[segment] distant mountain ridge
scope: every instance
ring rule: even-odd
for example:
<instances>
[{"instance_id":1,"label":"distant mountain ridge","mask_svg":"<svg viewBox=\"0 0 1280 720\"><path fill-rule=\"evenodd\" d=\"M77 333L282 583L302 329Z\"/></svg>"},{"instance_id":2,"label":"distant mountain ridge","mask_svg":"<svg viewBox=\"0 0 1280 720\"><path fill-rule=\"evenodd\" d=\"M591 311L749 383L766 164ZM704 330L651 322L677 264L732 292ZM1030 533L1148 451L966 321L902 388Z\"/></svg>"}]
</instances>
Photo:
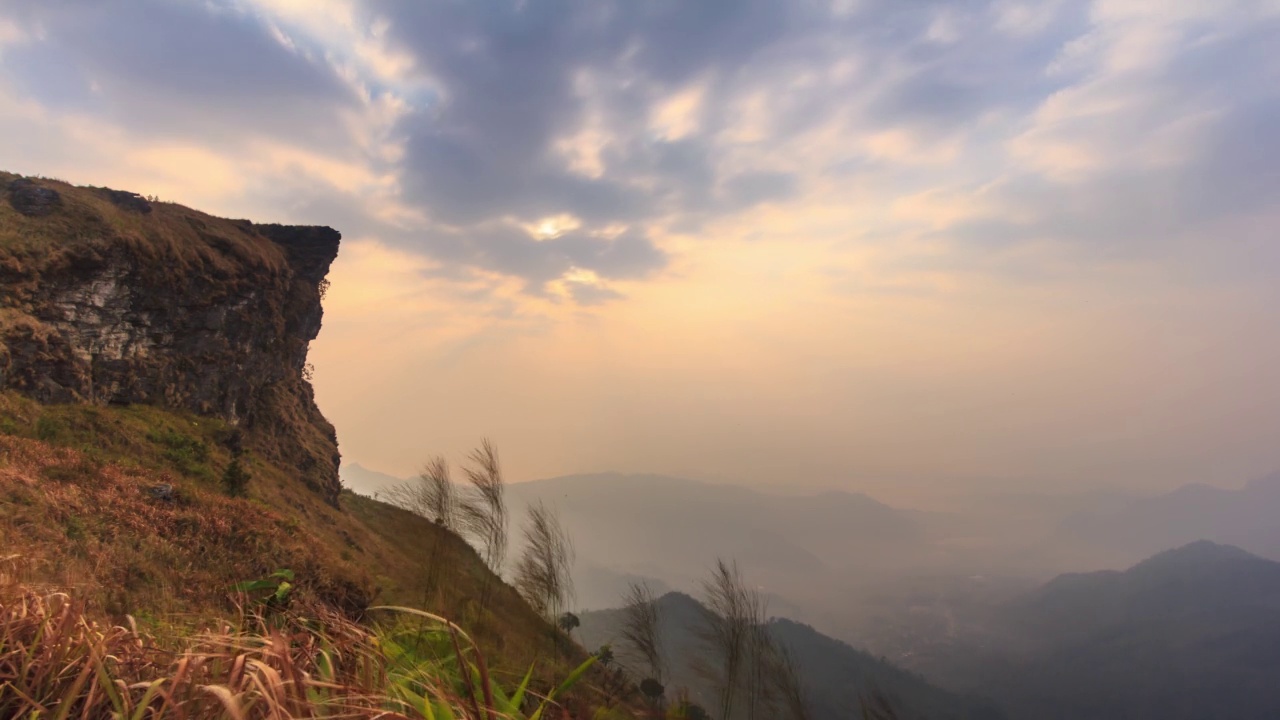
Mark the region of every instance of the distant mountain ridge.
<instances>
[{"instance_id":1,"label":"distant mountain ridge","mask_svg":"<svg viewBox=\"0 0 1280 720\"><path fill-rule=\"evenodd\" d=\"M816 495L788 495L656 475L606 474L568 476L509 485L513 507L541 500L557 508L576 543L581 568L608 567L612 572L654 578L675 588L693 588L717 557L736 559L746 572L780 600L798 586L808 591L818 579L838 577L853 568L889 567L922 547L926 535L911 512L898 510L859 493L829 492ZM623 585L580 586L579 595L583 607L608 607L616 604Z\"/></svg>"},{"instance_id":2,"label":"distant mountain ridge","mask_svg":"<svg viewBox=\"0 0 1280 720\"><path fill-rule=\"evenodd\" d=\"M1280 560L1280 523L1275 520L1280 511L1280 472L1253 480L1239 489L1227 489L1201 484L1190 484L1159 496L1137 499L1109 511L1080 514L1064 523L1058 540L1107 548L1131 562L1168 548L1176 547L1202 539L1233 545L1268 558Z\"/></svg>"},{"instance_id":3,"label":"distant mountain ridge","mask_svg":"<svg viewBox=\"0 0 1280 720\"><path fill-rule=\"evenodd\" d=\"M340 466L339 475L344 488L366 496L384 495L387 490L405 481L389 474L366 468L358 463L345 463Z\"/></svg>"}]
</instances>

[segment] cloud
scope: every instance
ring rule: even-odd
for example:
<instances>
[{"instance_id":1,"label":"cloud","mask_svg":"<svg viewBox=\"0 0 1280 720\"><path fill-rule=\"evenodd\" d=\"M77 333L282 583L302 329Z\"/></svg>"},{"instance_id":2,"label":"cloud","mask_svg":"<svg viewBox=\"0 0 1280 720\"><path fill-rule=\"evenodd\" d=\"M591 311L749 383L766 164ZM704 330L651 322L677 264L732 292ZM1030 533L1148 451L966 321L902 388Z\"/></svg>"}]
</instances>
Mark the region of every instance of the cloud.
<instances>
[{"instance_id":1,"label":"cloud","mask_svg":"<svg viewBox=\"0 0 1280 720\"><path fill-rule=\"evenodd\" d=\"M700 83L725 84L756 54L784 36L794 13L789 4L765 0L695 3L673 2L423 3L386 1L370 3L373 12L388 19L391 39L408 55L439 98L405 119L400 129L407 138L403 177L405 197L458 234L485 237L463 241L486 249L471 256L491 261L489 267L543 282L577 268L587 268L603 278L637 277L639 267L653 273L666 265L666 254L645 233L652 224L684 222L790 196L795 190L794 177L764 169L731 172L724 168L714 122L702 124L698 102L672 103L672 99L696 97ZM560 213L580 218L585 231L555 243L532 244L512 233L495 233L485 228L501 218L524 223ZM655 131L650 120L664 108L680 122L681 132ZM629 229L625 239L600 240L597 231L621 224Z\"/></svg>"},{"instance_id":2,"label":"cloud","mask_svg":"<svg viewBox=\"0 0 1280 720\"><path fill-rule=\"evenodd\" d=\"M1054 243L1085 263L1141 262L1171 265L1212 250L1241 268L1259 261L1258 254L1219 241L1215 228L1225 221L1263 211L1280 198L1280 139L1266 129L1280 123L1280 66L1266 50L1280 34L1280 14L1270 11L1164 13L1163 6L1109 2L1096 5L1094 24L1079 40L1065 47L1054 65L1062 72L1071 67L1072 81L1046 98L1028 115L1027 127L1004 144L1012 161L979 191L988 209L983 217L965 219L938 234L956 243L956 253L980 253L1019 244Z\"/></svg>"},{"instance_id":3,"label":"cloud","mask_svg":"<svg viewBox=\"0 0 1280 720\"><path fill-rule=\"evenodd\" d=\"M556 472L587 447L610 467L794 476L797 447L815 476L987 473L1086 475L1145 466L1152 482L1274 462L1277 415L1256 393L1275 384L1280 224L1280 55L1280 8L1274 0L208 0L5 0L0 3L0 157L9 169L153 193L226 216L335 225L345 233L317 356L323 405L342 426L344 453L411 467L423 437L460 449L484 432L512 438L516 477Z\"/></svg>"},{"instance_id":4,"label":"cloud","mask_svg":"<svg viewBox=\"0 0 1280 720\"><path fill-rule=\"evenodd\" d=\"M694 238L767 205L834 214L842 196L850 236L945 247L931 256L965 274L988 265L979 256L1017 246L1062 245L1081 262L1109 263L1116 253L1164 262L1160 238L1263 209L1277 196L1276 143L1266 131L1277 115L1274 3L1100 0L1091 3L1003 0L832 3L824 0L653 0L503 0L463 3L410 0L213 0L196 4L133 0L108 5L74 0L17 0L0 11L0 60L5 88L35 113L113 128L134 147L154 146L149 157L212 154L270 176L246 180L240 206L286 209L451 265L452 275L496 273L518 279L531 295L551 293L575 273L592 272L602 297L623 297L627 283L658 279L677 259L670 235ZM911 198L944 197L952 211L910 217ZM537 235L540 222L564 215L578 225L552 238Z\"/></svg>"},{"instance_id":5,"label":"cloud","mask_svg":"<svg viewBox=\"0 0 1280 720\"><path fill-rule=\"evenodd\" d=\"M7 49L3 57L4 74L21 93L55 111L85 113L128 127L134 132L160 139L196 137L223 145L263 136L302 138L316 144L343 141L345 133L341 114L357 110L359 98L319 53L292 45L257 17L225 4L127 0L109 4L72 0L17 1L8 11L31 40Z\"/></svg>"}]
</instances>

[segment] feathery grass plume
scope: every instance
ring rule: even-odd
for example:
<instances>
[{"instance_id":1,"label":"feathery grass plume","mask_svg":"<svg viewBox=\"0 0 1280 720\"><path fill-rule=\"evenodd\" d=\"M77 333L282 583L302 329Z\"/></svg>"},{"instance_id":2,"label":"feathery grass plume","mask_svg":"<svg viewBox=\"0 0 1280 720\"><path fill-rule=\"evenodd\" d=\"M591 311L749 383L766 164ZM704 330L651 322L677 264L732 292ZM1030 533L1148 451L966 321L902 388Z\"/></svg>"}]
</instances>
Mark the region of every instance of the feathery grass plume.
<instances>
[{"instance_id":1,"label":"feathery grass plume","mask_svg":"<svg viewBox=\"0 0 1280 720\"><path fill-rule=\"evenodd\" d=\"M624 604L621 637L630 656L637 662L642 663L647 676L660 683L664 683L666 674L664 665L660 633L660 613L656 598L651 588L644 582L632 582L623 596Z\"/></svg>"},{"instance_id":2,"label":"feathery grass plume","mask_svg":"<svg viewBox=\"0 0 1280 720\"><path fill-rule=\"evenodd\" d=\"M519 592L534 609L551 622L556 622L562 608L572 599L574 590L571 574L574 552L572 540L562 526L556 513L542 502L538 501L531 506L524 531L525 548L515 568L514 584Z\"/></svg>"},{"instance_id":3,"label":"feathery grass plume","mask_svg":"<svg viewBox=\"0 0 1280 720\"><path fill-rule=\"evenodd\" d=\"M388 490L388 498L390 503L433 521L438 525L449 530L457 530L458 503L456 486L452 483L449 465L444 456L434 456L425 463L417 478L399 484Z\"/></svg>"},{"instance_id":4,"label":"feathery grass plume","mask_svg":"<svg viewBox=\"0 0 1280 720\"><path fill-rule=\"evenodd\" d=\"M480 447L472 451L468 458L473 464L463 469L471 488L471 493L458 504L458 517L461 528L473 536L482 546L484 559L494 573L500 575L506 555L508 538L507 531L508 516L505 501L505 486L500 467L497 449L490 440L484 439Z\"/></svg>"},{"instance_id":5,"label":"feathery grass plume","mask_svg":"<svg viewBox=\"0 0 1280 720\"><path fill-rule=\"evenodd\" d=\"M458 505L457 490L450 477L450 470L447 460L442 456L437 455L428 460L416 478L397 485L389 491L389 499L391 503L432 521L440 528L455 533L458 525ZM423 607L427 606L439 583L440 571L445 559L441 556L446 550L447 544L439 533L430 533L429 547L423 555L426 559L423 598Z\"/></svg>"},{"instance_id":6,"label":"feathery grass plume","mask_svg":"<svg viewBox=\"0 0 1280 720\"><path fill-rule=\"evenodd\" d=\"M735 717L734 709L741 703L743 716L748 720L789 716L793 720L808 720L809 714L797 667L789 652L778 644L769 626L766 600L757 590L747 587L736 564L718 560L711 577L703 583L705 612L703 626L697 631L707 655L694 668L717 689L720 717Z\"/></svg>"},{"instance_id":7,"label":"feathery grass plume","mask_svg":"<svg viewBox=\"0 0 1280 720\"><path fill-rule=\"evenodd\" d=\"M706 651L706 656L697 671L717 689L719 718L732 718L738 692L744 681L744 670L749 654L748 642L751 618L750 601L736 562L729 563L719 558L710 578L703 582L705 612L702 626L697 633Z\"/></svg>"},{"instance_id":8,"label":"feathery grass plume","mask_svg":"<svg viewBox=\"0 0 1280 720\"><path fill-rule=\"evenodd\" d=\"M770 655L774 652L774 643L767 624L767 602L756 590L741 588L743 607L745 612L747 653L747 666L743 675L744 692L747 705L747 720L756 720L762 713L769 717L774 717L771 689L768 679L768 663Z\"/></svg>"},{"instance_id":9,"label":"feathery grass plume","mask_svg":"<svg viewBox=\"0 0 1280 720\"><path fill-rule=\"evenodd\" d=\"M811 716L807 695L798 664L794 656L788 648L778 643L770 636L770 641L765 650L764 663L772 697L777 700L776 717L785 717L789 720L810 720Z\"/></svg>"}]
</instances>

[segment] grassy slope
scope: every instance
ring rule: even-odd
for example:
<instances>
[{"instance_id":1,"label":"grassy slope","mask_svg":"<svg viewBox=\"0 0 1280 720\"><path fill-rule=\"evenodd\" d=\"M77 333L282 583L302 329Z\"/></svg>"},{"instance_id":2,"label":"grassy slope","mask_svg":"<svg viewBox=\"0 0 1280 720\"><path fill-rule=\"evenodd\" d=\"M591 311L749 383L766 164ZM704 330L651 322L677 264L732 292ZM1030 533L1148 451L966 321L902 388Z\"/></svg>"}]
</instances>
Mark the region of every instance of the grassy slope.
<instances>
[{"instance_id":1,"label":"grassy slope","mask_svg":"<svg viewBox=\"0 0 1280 720\"><path fill-rule=\"evenodd\" d=\"M497 682L513 686L536 660L535 687L560 679L586 656L578 647L557 640L557 632L487 568L466 542L419 517L367 498L344 492L337 510L306 488L277 437L238 430L217 419L149 406L43 405L12 392L0 392L0 588L19 586L69 592L97 619L131 615L143 626L183 633L238 612L231 585L289 568L297 575L297 598L312 606L315 600L355 617L371 605L417 606L462 623L484 654ZM221 219L167 202L153 202L146 216L118 208L105 190L41 178L37 183L60 192L61 209L43 218L27 218L0 197L0 263L24 283L6 289L19 305L0 311L0 326L17 323L36 334L50 331L22 310L27 291L40 289L46 269L56 270L87 252L122 243L140 260L154 259L176 277L234 278L257 269L283 268L284 252L240 220ZM228 498L219 484L234 447L243 447L252 478L247 498ZM292 396L263 398L279 418L314 423ZM426 559L439 556L438 586L425 593ZM164 485L175 489L170 501L153 496ZM19 177L0 171L0 189ZM308 442L307 433L294 433L287 442Z\"/></svg>"},{"instance_id":2,"label":"grassy slope","mask_svg":"<svg viewBox=\"0 0 1280 720\"><path fill-rule=\"evenodd\" d=\"M561 656L549 664L550 629L510 587L492 575L465 541L414 515L364 497L344 493L341 510L330 507L291 478L288 471L264 461L247 438L251 482L247 499L229 498L221 490L219 479L231 456L224 444L233 431L222 421L142 406L108 408L74 405L44 406L9 392L0 395L0 555L8 558L5 569L27 583L71 590L108 615L208 618L230 610L231 585L287 567L296 573L300 592L355 612L367 603L424 605L424 548L437 541L447 550L440 591L428 600L426 608L466 624L502 675L521 674L537 658L551 677L575 659ZM176 502L157 501L148 491L163 483L175 486ZM481 614L476 600L486 582L491 589L488 610Z\"/></svg>"},{"instance_id":3,"label":"grassy slope","mask_svg":"<svg viewBox=\"0 0 1280 720\"><path fill-rule=\"evenodd\" d=\"M459 538L416 516L367 498L345 493L337 510L306 489L270 437L236 436L235 429L216 419L149 406L109 407L40 404L9 391L0 393L0 581L69 592L87 602L91 613L117 617L129 613L145 625L198 627L207 620L234 612L231 586L287 567L297 574L298 593L356 614L372 604L402 604L425 608L462 623L475 638L498 679L521 677L536 659L541 679L560 678L585 655L575 647L552 652L554 631ZM155 202L146 216L120 209L103 190L41 178L37 184L59 191L63 208L51 216L29 219L0 198L0 262L13 267L57 267L82 249L108 238L128 244L139 258L161 257L176 274L196 268L215 277L255 268L278 268L286 261L280 248L246 229L246 222L217 218L176 204ZM219 484L234 445L243 442L252 479L247 498L228 498ZM439 589L426 594L424 563L434 543L443 547ZM35 323L20 308L0 310L0 323ZM178 496L174 503L155 499L150 491L170 483ZM0 188L19 177L0 171ZM487 588L488 604L482 611L478 599ZM297 411L280 405L279 416ZM24 288L8 288L21 299ZM41 283L39 272L26 282Z\"/></svg>"}]
</instances>

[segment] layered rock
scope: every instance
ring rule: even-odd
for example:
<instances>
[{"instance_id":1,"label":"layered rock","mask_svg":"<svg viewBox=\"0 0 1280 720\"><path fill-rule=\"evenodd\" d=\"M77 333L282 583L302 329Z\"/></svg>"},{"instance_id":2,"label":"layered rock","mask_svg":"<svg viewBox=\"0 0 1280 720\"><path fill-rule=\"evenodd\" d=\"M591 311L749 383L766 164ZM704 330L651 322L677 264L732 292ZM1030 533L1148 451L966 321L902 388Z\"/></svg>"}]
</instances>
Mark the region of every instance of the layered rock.
<instances>
[{"instance_id":1,"label":"layered rock","mask_svg":"<svg viewBox=\"0 0 1280 720\"><path fill-rule=\"evenodd\" d=\"M263 449L298 469L300 478L334 504L340 490L336 436L315 405L305 372L308 347L321 328L324 277L337 254L340 234L331 228L264 225L214 218L176 205L152 203L134 194L102 188L76 188L60 183L0 174L0 188L8 198L0 206L0 389L11 389L48 403L155 404L218 417L251 430Z\"/></svg>"}]
</instances>

